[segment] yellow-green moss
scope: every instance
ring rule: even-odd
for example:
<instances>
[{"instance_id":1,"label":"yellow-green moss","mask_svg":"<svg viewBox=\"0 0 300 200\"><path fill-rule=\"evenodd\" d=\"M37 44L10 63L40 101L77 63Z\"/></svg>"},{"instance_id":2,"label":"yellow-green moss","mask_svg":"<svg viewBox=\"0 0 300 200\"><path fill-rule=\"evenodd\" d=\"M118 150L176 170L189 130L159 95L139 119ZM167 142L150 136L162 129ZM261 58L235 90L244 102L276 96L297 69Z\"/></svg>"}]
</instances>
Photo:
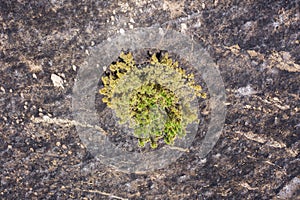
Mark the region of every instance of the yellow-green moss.
<instances>
[{"instance_id":1,"label":"yellow-green moss","mask_svg":"<svg viewBox=\"0 0 300 200\"><path fill-rule=\"evenodd\" d=\"M109 73L103 76L102 81L104 86L99 92L105 96L101 100L114 110L121 123L129 123L129 126L134 129L134 134L138 139L138 143L141 147L150 142L152 148L156 148L158 140L163 139L166 144L173 144L176 137L181 137L185 135L185 130L188 124L197 121L197 111L190 108L190 102L198 96L204 98L206 97L205 93L201 93L202 89L200 85L195 84L193 74L186 74L185 70L179 67L178 62L174 62L169 58L167 52L160 60L154 53L149 62L141 67L136 65L131 53L126 54L122 52L119 61L109 66Z\"/></svg>"}]
</instances>

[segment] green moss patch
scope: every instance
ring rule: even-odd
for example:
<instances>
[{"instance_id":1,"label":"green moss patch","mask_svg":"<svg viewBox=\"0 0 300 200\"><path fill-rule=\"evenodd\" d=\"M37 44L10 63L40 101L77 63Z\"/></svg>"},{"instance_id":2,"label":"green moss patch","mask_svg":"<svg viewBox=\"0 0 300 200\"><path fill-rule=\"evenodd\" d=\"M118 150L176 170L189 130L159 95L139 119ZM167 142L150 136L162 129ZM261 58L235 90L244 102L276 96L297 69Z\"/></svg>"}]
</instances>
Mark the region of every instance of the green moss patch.
<instances>
[{"instance_id":1,"label":"green moss patch","mask_svg":"<svg viewBox=\"0 0 300 200\"><path fill-rule=\"evenodd\" d=\"M183 137L186 133L186 129L187 125L198 120L197 110L191 108L191 101L198 97L205 98L206 94L202 92L201 86L195 83L193 74L188 74L179 66L178 62L173 62L166 52L160 60L154 53L148 63L141 65L136 65L131 53L126 54L122 52L117 62L109 66L109 69L102 78L102 82L104 87L99 90L103 96L102 101L115 111L116 115L119 119L121 124L128 123L130 127L134 129L134 134L138 139L138 144L142 147L149 142L152 148L156 148L159 140L163 140L167 145L172 145L177 137Z\"/></svg>"}]
</instances>

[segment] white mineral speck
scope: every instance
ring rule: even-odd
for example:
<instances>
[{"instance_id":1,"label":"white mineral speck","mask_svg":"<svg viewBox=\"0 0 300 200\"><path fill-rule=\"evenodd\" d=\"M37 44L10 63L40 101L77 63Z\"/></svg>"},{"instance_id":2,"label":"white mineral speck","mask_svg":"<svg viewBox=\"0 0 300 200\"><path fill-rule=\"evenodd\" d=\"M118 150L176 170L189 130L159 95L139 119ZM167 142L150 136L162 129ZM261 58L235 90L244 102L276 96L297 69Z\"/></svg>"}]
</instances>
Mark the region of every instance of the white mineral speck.
<instances>
[{"instance_id":1,"label":"white mineral speck","mask_svg":"<svg viewBox=\"0 0 300 200\"><path fill-rule=\"evenodd\" d=\"M121 28L120 30L120 34L123 35L125 34L125 30Z\"/></svg>"},{"instance_id":2,"label":"white mineral speck","mask_svg":"<svg viewBox=\"0 0 300 200\"><path fill-rule=\"evenodd\" d=\"M238 93L243 96L247 96L252 95L258 93L249 85L245 86L247 87L242 87L238 89Z\"/></svg>"},{"instance_id":3,"label":"white mineral speck","mask_svg":"<svg viewBox=\"0 0 300 200\"><path fill-rule=\"evenodd\" d=\"M187 24L183 23L181 23L181 32L184 33L186 32L187 28Z\"/></svg>"},{"instance_id":4,"label":"white mineral speck","mask_svg":"<svg viewBox=\"0 0 300 200\"><path fill-rule=\"evenodd\" d=\"M5 95L5 90L2 86L0 89Z\"/></svg>"},{"instance_id":5,"label":"white mineral speck","mask_svg":"<svg viewBox=\"0 0 300 200\"><path fill-rule=\"evenodd\" d=\"M49 60L48 63L51 67L53 65L53 61L51 60Z\"/></svg>"},{"instance_id":6,"label":"white mineral speck","mask_svg":"<svg viewBox=\"0 0 300 200\"><path fill-rule=\"evenodd\" d=\"M133 18L130 18L130 22L132 23L136 23L135 22Z\"/></svg>"}]
</instances>

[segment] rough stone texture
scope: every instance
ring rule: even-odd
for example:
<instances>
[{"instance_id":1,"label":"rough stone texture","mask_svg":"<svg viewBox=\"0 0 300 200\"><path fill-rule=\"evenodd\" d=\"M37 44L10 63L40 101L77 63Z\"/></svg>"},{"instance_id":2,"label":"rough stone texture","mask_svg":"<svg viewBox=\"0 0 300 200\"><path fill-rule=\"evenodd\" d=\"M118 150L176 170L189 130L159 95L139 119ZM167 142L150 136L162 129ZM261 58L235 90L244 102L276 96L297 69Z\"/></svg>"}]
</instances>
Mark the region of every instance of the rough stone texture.
<instances>
[{"instance_id":1,"label":"rough stone texture","mask_svg":"<svg viewBox=\"0 0 300 200\"><path fill-rule=\"evenodd\" d=\"M5 0L0 2L0 159L0 199L108 199L127 199L276 199L281 197L293 199L300 198L299 180L300 172L299 150L300 146L300 79L299 68L300 60L299 29L300 23L299 0L286 0L269 1L255 0L239 1L217 0L212 2L187 0L183 2L146 0L132 1L101 1L41 0L37 1ZM78 69L89 53L89 48L119 32L138 27L151 27L149 26L165 27L184 32L204 46L218 65L225 83L227 95L227 115L223 133L213 151L203 160L197 154L197 138L188 152L167 168L144 174L128 174L117 171L101 164L89 154L77 134L70 111L74 81ZM55 87L51 79L52 74L59 76L63 81L61 87ZM49 118L54 120L50 123L45 123ZM286 189L293 183L292 189Z\"/></svg>"}]
</instances>

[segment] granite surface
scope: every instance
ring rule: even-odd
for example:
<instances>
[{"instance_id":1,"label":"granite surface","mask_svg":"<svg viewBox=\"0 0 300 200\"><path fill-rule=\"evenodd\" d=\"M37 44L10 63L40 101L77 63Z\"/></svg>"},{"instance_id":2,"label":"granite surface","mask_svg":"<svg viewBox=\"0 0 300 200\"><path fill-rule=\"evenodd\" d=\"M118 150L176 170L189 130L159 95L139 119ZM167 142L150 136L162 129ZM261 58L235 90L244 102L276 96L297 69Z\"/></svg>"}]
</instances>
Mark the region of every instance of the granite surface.
<instances>
[{"instance_id":1,"label":"granite surface","mask_svg":"<svg viewBox=\"0 0 300 200\"><path fill-rule=\"evenodd\" d=\"M0 194L0 199L300 199L300 193L300 67L300 6L297 0L257 0L231 1L227 0L201 1L163 1L151 0L109 1L87 0L82 1L66 0L1 0L0 5ZM77 74L93 47L116 34L123 33L141 27L156 27L172 29L187 35L203 46L217 65L223 79L227 97L226 102L227 114L221 136L211 152L204 158L200 156L198 146L202 137L197 137L189 149L177 161L162 169L142 174L121 172L102 163L89 152L77 132L71 111L73 88Z\"/></svg>"}]
</instances>

